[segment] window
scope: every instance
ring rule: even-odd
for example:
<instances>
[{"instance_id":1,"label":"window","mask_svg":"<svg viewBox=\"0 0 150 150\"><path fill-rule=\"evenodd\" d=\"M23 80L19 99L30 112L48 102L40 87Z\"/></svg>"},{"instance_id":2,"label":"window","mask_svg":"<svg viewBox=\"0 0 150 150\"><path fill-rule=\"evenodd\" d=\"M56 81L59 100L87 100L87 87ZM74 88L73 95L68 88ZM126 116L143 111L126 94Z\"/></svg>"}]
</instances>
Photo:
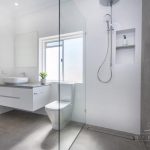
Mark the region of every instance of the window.
<instances>
[{"instance_id":1,"label":"window","mask_svg":"<svg viewBox=\"0 0 150 150\"><path fill-rule=\"evenodd\" d=\"M53 38L51 37L45 38L41 38L40 41L40 50L39 52L41 60L39 65L41 69L39 70L41 71L45 71L49 74L48 75L47 79L51 81L57 81L59 80L59 76L60 74L60 79L61 81L72 82L77 82L82 83L83 79L83 35L78 33L74 33L72 34L67 35L63 35L62 34L60 44L58 41L58 37ZM59 64L60 66L60 71L59 68ZM60 50L60 54L59 56L59 52Z\"/></svg>"},{"instance_id":2,"label":"window","mask_svg":"<svg viewBox=\"0 0 150 150\"><path fill-rule=\"evenodd\" d=\"M58 60L59 58L59 45L55 45L57 46L51 46L53 47L50 46L46 47L45 52L46 50L45 55L46 53L45 59L46 63L45 64L45 71L46 71L48 75L48 79L51 80L55 80L55 81L59 80L59 62ZM60 57L62 60L62 46L60 46ZM52 43L47 43L47 45L54 44ZM60 77L62 78L62 74ZM61 70L63 69L61 68L60 69ZM60 64L60 68L61 66ZM60 71L61 73L62 71Z\"/></svg>"}]
</instances>

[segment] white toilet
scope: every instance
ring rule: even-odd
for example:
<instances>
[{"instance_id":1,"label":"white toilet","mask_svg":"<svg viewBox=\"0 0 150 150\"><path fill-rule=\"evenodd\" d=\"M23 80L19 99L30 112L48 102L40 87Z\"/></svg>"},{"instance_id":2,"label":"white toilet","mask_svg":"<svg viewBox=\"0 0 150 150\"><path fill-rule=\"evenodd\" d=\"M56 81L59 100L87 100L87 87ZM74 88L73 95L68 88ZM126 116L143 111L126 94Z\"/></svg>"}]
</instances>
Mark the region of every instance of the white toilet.
<instances>
[{"instance_id":1,"label":"white toilet","mask_svg":"<svg viewBox=\"0 0 150 150\"><path fill-rule=\"evenodd\" d=\"M52 102L45 106L45 109L49 118L50 119L52 124L52 128L55 130L63 129L71 119L72 115L72 107L73 103L72 105L73 95L73 85L61 84L61 90L60 90L61 92L60 101L57 100ZM60 112L60 117L59 114L59 110ZM60 122L60 126L59 124Z\"/></svg>"}]
</instances>

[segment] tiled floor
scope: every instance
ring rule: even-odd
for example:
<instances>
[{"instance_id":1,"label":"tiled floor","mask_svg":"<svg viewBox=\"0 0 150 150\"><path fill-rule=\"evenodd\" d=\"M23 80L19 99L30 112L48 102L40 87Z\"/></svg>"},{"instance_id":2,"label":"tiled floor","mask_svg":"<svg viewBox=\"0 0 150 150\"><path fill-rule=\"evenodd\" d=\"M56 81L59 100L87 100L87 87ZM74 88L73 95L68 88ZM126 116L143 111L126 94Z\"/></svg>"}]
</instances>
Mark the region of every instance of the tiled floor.
<instances>
[{"instance_id":1,"label":"tiled floor","mask_svg":"<svg viewBox=\"0 0 150 150\"><path fill-rule=\"evenodd\" d=\"M0 115L0 150L58 150L58 132L52 130L51 124L48 118L48 117L31 113L19 111L12 111L7 113ZM61 149L64 150L68 150L81 128L81 125L71 123L63 130L62 130L60 135L61 141Z\"/></svg>"},{"instance_id":2,"label":"tiled floor","mask_svg":"<svg viewBox=\"0 0 150 150\"><path fill-rule=\"evenodd\" d=\"M0 115L0 150L58 150L58 132L52 130L51 125L51 124L46 116L39 115L20 111L11 111L11 112ZM143 143L132 141L114 136L90 130L86 128L84 128L79 135L70 149L71 150L145 150L145 147ZM61 131L60 137L61 142L60 146L61 150L68 150L71 145L79 132L81 128L81 125L70 123L65 129Z\"/></svg>"},{"instance_id":3,"label":"tiled floor","mask_svg":"<svg viewBox=\"0 0 150 150\"><path fill-rule=\"evenodd\" d=\"M73 145L71 149L72 150L146 150L145 147L145 145L141 142L134 141L119 137L106 134L105 134L95 131L84 128Z\"/></svg>"}]
</instances>

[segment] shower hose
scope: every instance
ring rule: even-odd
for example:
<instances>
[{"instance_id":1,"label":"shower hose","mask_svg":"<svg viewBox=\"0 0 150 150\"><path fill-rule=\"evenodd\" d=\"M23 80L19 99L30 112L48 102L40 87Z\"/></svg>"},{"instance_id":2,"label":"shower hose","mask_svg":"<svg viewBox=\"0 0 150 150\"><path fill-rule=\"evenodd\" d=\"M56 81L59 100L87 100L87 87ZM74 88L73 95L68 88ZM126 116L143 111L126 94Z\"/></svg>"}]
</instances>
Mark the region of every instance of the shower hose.
<instances>
[{"instance_id":1,"label":"shower hose","mask_svg":"<svg viewBox=\"0 0 150 150\"><path fill-rule=\"evenodd\" d=\"M108 47L107 45L107 51L103 61L99 67L97 73L97 77L99 82L104 83L109 83L111 81L112 77L112 29L108 29L107 32L107 43ZM100 75L101 71L103 66L107 60L107 58L109 54L109 49L111 49L110 60L109 66L110 70L110 76L107 80L103 80ZM110 35L111 37L111 47L110 44Z\"/></svg>"}]
</instances>

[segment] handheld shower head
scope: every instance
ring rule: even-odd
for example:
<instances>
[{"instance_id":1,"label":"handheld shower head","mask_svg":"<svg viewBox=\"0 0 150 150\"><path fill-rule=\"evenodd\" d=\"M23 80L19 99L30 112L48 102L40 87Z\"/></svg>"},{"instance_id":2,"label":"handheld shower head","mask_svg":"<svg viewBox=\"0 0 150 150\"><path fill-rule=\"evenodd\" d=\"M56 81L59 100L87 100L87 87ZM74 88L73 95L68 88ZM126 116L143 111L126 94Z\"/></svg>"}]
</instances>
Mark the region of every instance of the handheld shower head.
<instances>
[{"instance_id":1,"label":"handheld shower head","mask_svg":"<svg viewBox=\"0 0 150 150\"><path fill-rule=\"evenodd\" d=\"M110 14L106 14L105 17L105 21L107 22L111 22L111 15Z\"/></svg>"},{"instance_id":2,"label":"handheld shower head","mask_svg":"<svg viewBox=\"0 0 150 150\"><path fill-rule=\"evenodd\" d=\"M111 23L112 18L111 20L111 15L110 14L106 14L105 17L105 21L107 24L107 29L109 32Z\"/></svg>"}]
</instances>

